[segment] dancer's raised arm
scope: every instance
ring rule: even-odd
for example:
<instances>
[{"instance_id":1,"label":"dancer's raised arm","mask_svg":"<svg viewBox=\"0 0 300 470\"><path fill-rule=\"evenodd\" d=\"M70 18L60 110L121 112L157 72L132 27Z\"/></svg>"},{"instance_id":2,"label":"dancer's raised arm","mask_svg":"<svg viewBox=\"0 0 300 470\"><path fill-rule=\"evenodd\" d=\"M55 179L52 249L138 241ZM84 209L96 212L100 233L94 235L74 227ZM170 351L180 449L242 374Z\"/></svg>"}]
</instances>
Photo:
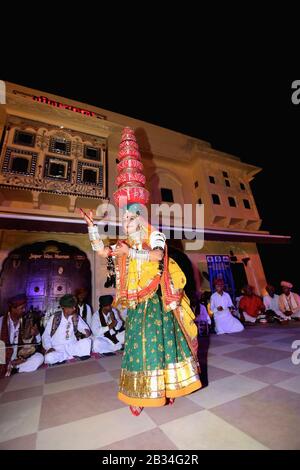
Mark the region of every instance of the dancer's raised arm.
<instances>
[{"instance_id":1,"label":"dancer's raised arm","mask_svg":"<svg viewBox=\"0 0 300 470\"><path fill-rule=\"evenodd\" d=\"M98 228L94 223L93 216L93 212L91 209L88 214L80 208L80 212L88 227L88 233L91 244L93 250L96 251L99 256L106 258L109 256L110 252L111 251L109 247L105 247L103 242L100 238L99 231L98 233Z\"/></svg>"}]
</instances>

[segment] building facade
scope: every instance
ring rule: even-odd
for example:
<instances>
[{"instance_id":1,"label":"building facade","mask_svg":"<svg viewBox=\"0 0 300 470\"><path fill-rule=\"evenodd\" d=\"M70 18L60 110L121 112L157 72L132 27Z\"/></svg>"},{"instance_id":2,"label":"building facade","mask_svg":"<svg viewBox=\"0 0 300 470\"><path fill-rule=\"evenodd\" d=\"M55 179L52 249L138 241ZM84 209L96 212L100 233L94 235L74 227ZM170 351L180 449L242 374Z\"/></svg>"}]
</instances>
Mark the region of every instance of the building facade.
<instances>
[{"instance_id":1,"label":"building facade","mask_svg":"<svg viewBox=\"0 0 300 470\"><path fill-rule=\"evenodd\" d=\"M153 203L204 205L205 243L200 250L187 250L187 240L169 240L170 255L183 265L190 283L190 289L210 289L213 273L224 270L230 271L236 291L246 282L252 283L257 293L261 293L266 281L257 246L261 242L288 242L288 237L274 236L260 230L261 221L250 186L251 179L262 169L242 162L236 157L214 150L209 143L169 130L89 105L6 82L6 99L0 110L0 304L3 311L10 295L26 291L31 305L44 311L54 308L60 296L79 287L86 287L90 293L90 301L96 308L98 295L114 292L111 286L105 287L107 275L106 263L91 250L85 225L80 216L79 208L94 210L97 215L95 219L105 231L105 226L118 226L119 220L109 213L103 224L102 220L115 189L116 166L121 132L124 126L132 126L135 130ZM174 227L181 227L183 221L176 216L173 220ZM113 243L113 236L108 242Z\"/></svg>"}]
</instances>

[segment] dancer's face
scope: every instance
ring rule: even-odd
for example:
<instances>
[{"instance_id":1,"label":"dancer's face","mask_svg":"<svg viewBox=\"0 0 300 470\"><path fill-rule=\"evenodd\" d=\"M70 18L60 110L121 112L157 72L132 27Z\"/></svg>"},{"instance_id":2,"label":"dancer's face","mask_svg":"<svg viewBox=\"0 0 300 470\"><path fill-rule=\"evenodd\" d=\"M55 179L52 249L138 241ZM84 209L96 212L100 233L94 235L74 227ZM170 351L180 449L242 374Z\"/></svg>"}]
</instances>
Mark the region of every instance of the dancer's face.
<instances>
[{"instance_id":1,"label":"dancer's face","mask_svg":"<svg viewBox=\"0 0 300 470\"><path fill-rule=\"evenodd\" d=\"M123 229L126 235L129 235L137 231L138 231L140 223L139 217L138 215L131 212L126 212L123 217L122 219L122 223Z\"/></svg>"}]
</instances>

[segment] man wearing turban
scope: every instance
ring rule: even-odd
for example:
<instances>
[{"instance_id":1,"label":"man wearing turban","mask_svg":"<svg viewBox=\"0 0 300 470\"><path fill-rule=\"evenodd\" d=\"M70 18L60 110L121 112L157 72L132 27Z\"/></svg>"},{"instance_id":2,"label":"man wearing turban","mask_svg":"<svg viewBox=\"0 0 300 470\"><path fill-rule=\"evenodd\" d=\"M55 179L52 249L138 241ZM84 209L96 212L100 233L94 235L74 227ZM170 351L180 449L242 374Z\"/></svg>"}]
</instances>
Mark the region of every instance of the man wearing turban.
<instances>
[{"instance_id":1,"label":"man wearing turban","mask_svg":"<svg viewBox=\"0 0 300 470\"><path fill-rule=\"evenodd\" d=\"M299 320L300 318L300 296L294 292L290 290L294 287L291 283L286 281L282 281L281 284L282 289L282 293L279 297L279 307L282 313L286 319L290 319Z\"/></svg>"},{"instance_id":2,"label":"man wearing turban","mask_svg":"<svg viewBox=\"0 0 300 470\"><path fill-rule=\"evenodd\" d=\"M275 287L268 283L265 289L268 295L264 295L263 300L266 309L265 313L268 320L268 322L272 322L276 321L280 322L288 320L288 317L282 312L281 311L279 307L279 297L275 292Z\"/></svg>"},{"instance_id":3,"label":"man wearing turban","mask_svg":"<svg viewBox=\"0 0 300 470\"><path fill-rule=\"evenodd\" d=\"M259 296L255 294L252 286L247 285L243 288L244 294L240 300L239 305L239 309L242 321L243 321L247 324L253 324L261 320L264 322L266 321L264 317L265 306L262 300Z\"/></svg>"},{"instance_id":4,"label":"man wearing turban","mask_svg":"<svg viewBox=\"0 0 300 470\"><path fill-rule=\"evenodd\" d=\"M71 294L65 294L60 300L61 311L53 315L48 322L42 337L43 346L45 350L45 363L50 364L60 363L73 358L85 359L90 357L92 343L89 337L91 333L88 326L77 312L77 298Z\"/></svg>"},{"instance_id":5,"label":"man wearing turban","mask_svg":"<svg viewBox=\"0 0 300 470\"><path fill-rule=\"evenodd\" d=\"M87 289L83 288L79 288L75 290L75 296L77 297L78 303L78 313L87 324L90 328L91 327L92 317L92 311L91 307L86 301L88 293Z\"/></svg>"},{"instance_id":6,"label":"man wearing turban","mask_svg":"<svg viewBox=\"0 0 300 470\"><path fill-rule=\"evenodd\" d=\"M0 318L0 348L0 358L4 358L0 362L0 377L7 376L14 372L31 372L36 370L44 361L44 355L37 351L37 345L40 341L40 335L37 326L32 324L25 314L26 310L27 298L25 294L19 294L9 299L8 304L8 313Z\"/></svg>"},{"instance_id":7,"label":"man wearing turban","mask_svg":"<svg viewBox=\"0 0 300 470\"><path fill-rule=\"evenodd\" d=\"M224 291L224 283L223 279L216 279L214 283L216 291L212 294L210 304L210 308L213 313L215 322L215 329L217 334L241 332L244 328L240 321L232 315L233 305L230 295Z\"/></svg>"},{"instance_id":8,"label":"man wearing turban","mask_svg":"<svg viewBox=\"0 0 300 470\"><path fill-rule=\"evenodd\" d=\"M111 354L123 348L124 344L124 336L125 332L123 322L119 314L117 309L112 307L113 299L112 295L104 295L99 297L99 309L93 314L91 327L94 338L93 345L93 351L97 353L106 354Z\"/></svg>"}]
</instances>

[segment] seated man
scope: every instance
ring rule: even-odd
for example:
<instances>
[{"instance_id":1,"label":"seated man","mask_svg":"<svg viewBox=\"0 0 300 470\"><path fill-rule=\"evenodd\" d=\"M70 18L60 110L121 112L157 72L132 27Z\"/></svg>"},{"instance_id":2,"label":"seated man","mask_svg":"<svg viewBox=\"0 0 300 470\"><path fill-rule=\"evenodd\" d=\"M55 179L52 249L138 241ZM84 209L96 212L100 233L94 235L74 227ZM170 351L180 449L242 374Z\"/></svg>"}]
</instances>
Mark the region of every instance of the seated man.
<instances>
[{"instance_id":1,"label":"seated man","mask_svg":"<svg viewBox=\"0 0 300 470\"><path fill-rule=\"evenodd\" d=\"M239 316L239 303L241 299L244 294L244 293L243 289L240 289L236 291L235 300L235 304L236 310L235 308L238 318Z\"/></svg>"},{"instance_id":2,"label":"seated man","mask_svg":"<svg viewBox=\"0 0 300 470\"><path fill-rule=\"evenodd\" d=\"M254 290L252 286L248 285L243 288L245 295L240 299L239 306L240 315L241 321L245 322L249 324L253 324L263 318L264 316L265 307L261 299L258 295L254 294Z\"/></svg>"},{"instance_id":3,"label":"seated man","mask_svg":"<svg viewBox=\"0 0 300 470\"><path fill-rule=\"evenodd\" d=\"M92 315L92 311L91 307L86 301L87 296L88 292L85 288L77 288L75 292L75 296L77 297L78 303L78 312L79 314L88 325L90 327L91 327Z\"/></svg>"},{"instance_id":4,"label":"seated man","mask_svg":"<svg viewBox=\"0 0 300 470\"><path fill-rule=\"evenodd\" d=\"M5 363L0 365L0 377L8 376L15 372L31 372L36 370L44 361L44 355L37 351L41 339L37 325L33 324L31 316L25 316L27 299L25 294L21 294L13 297L8 301L8 313L0 318L0 338L5 346L5 352L0 355L5 358Z\"/></svg>"},{"instance_id":5,"label":"seated man","mask_svg":"<svg viewBox=\"0 0 300 470\"><path fill-rule=\"evenodd\" d=\"M113 353L118 350L122 349L125 341L125 331L123 322L118 313L117 309L112 308L113 297L110 295L99 296L99 310L93 314L91 328L94 336L93 347L93 351L97 353L106 354Z\"/></svg>"},{"instance_id":6,"label":"seated man","mask_svg":"<svg viewBox=\"0 0 300 470\"><path fill-rule=\"evenodd\" d=\"M299 295L290 291L294 286L290 283L282 280L281 285L283 293L279 297L279 308L282 313L286 319L290 319L299 320L300 318L300 299Z\"/></svg>"},{"instance_id":7,"label":"seated man","mask_svg":"<svg viewBox=\"0 0 300 470\"><path fill-rule=\"evenodd\" d=\"M197 326L198 330L198 335L201 336L207 336L209 333L209 328L212 322L211 323L211 318L208 313L205 304L204 305L203 293L197 292L196 291L195 296L193 310L195 314L195 318L194 320Z\"/></svg>"},{"instance_id":8,"label":"seated man","mask_svg":"<svg viewBox=\"0 0 300 470\"><path fill-rule=\"evenodd\" d=\"M45 364L51 364L60 363L75 357L82 359L86 359L90 357L92 343L89 337L91 333L88 326L81 317L77 313L77 301L76 297L70 294L65 294L60 300L61 311L51 316L42 337L43 346L45 350Z\"/></svg>"},{"instance_id":9,"label":"seated man","mask_svg":"<svg viewBox=\"0 0 300 470\"><path fill-rule=\"evenodd\" d=\"M234 308L230 295L224 291L224 283L223 279L215 279L214 284L217 291L211 295L210 309L213 313L215 322L215 330L218 335L226 333L231 333L240 332L244 330L244 328L240 321L231 314Z\"/></svg>"},{"instance_id":10,"label":"seated man","mask_svg":"<svg viewBox=\"0 0 300 470\"><path fill-rule=\"evenodd\" d=\"M275 321L280 322L281 322L288 319L281 311L279 307L279 297L276 293L275 295L275 287L269 284L265 288L268 294L263 297L263 302L265 306L266 310L265 312L267 319L267 321L271 323Z\"/></svg>"}]
</instances>

